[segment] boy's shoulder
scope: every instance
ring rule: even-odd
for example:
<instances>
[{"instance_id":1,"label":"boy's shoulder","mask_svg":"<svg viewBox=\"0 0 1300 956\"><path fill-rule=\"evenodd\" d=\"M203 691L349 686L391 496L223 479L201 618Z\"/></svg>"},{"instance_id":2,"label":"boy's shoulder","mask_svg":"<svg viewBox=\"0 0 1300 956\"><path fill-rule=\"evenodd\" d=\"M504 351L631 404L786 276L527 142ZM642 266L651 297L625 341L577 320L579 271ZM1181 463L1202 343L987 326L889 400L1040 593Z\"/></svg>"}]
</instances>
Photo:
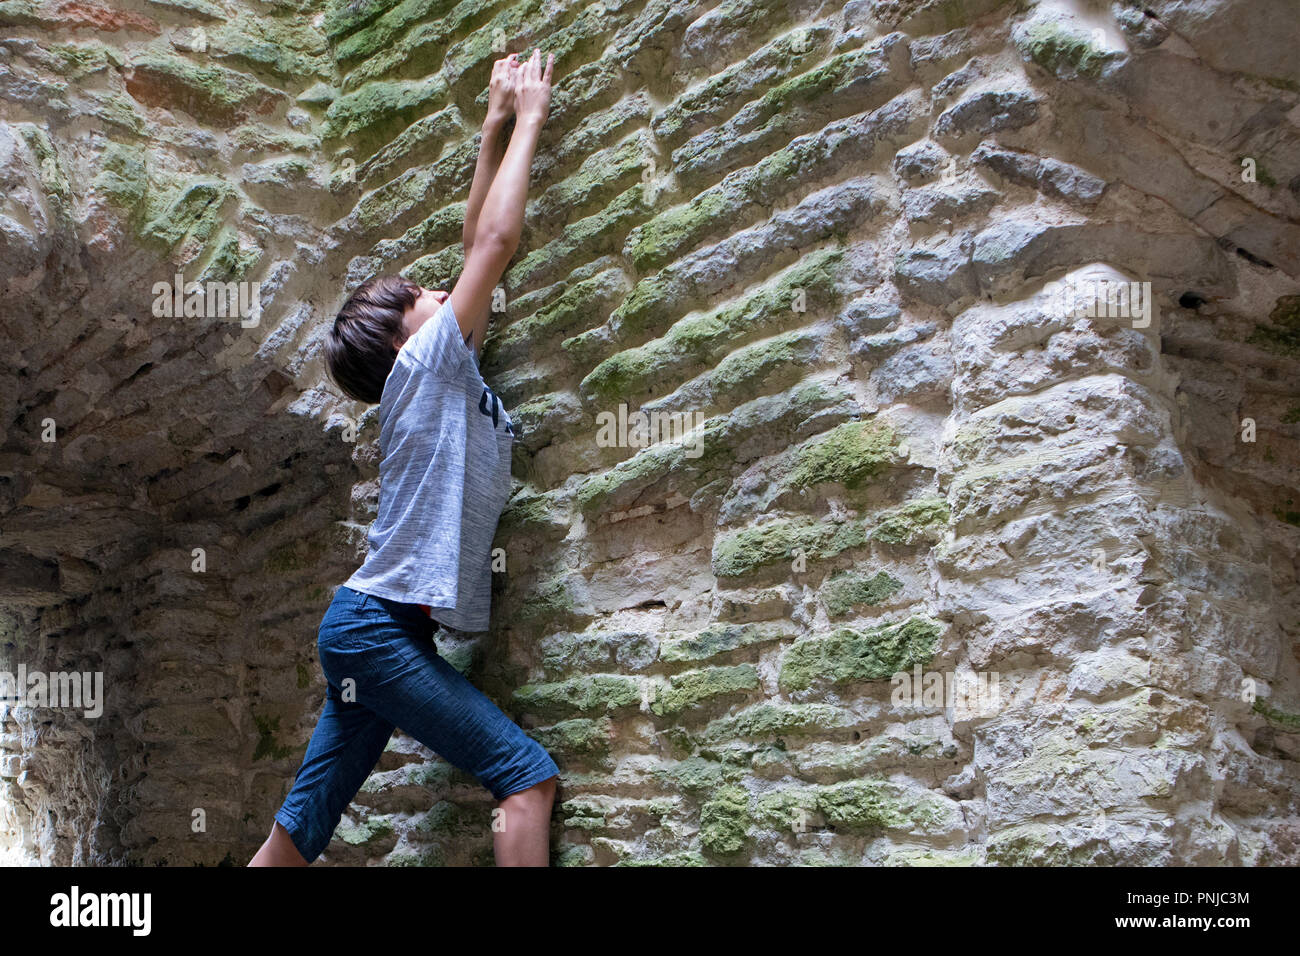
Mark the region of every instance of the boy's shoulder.
<instances>
[{"instance_id":1,"label":"boy's shoulder","mask_svg":"<svg viewBox=\"0 0 1300 956\"><path fill-rule=\"evenodd\" d=\"M438 377L457 378L463 374L467 363L472 366L476 365L472 347L461 333L459 323L449 298L410 338L398 353L398 362L404 358L422 367L422 371L431 372Z\"/></svg>"}]
</instances>

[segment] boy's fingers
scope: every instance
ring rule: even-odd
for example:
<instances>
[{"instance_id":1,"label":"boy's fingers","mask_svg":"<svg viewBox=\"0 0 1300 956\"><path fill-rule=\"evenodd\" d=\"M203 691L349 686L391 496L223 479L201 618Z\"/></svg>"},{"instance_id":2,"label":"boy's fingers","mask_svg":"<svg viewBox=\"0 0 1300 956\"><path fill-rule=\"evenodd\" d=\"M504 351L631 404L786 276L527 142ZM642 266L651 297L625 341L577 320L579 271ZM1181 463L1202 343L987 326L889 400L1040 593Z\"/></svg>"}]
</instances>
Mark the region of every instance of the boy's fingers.
<instances>
[{"instance_id":1,"label":"boy's fingers","mask_svg":"<svg viewBox=\"0 0 1300 956\"><path fill-rule=\"evenodd\" d=\"M535 48L530 64L532 68L531 72L534 79L540 78L541 72L540 48Z\"/></svg>"},{"instance_id":2,"label":"boy's fingers","mask_svg":"<svg viewBox=\"0 0 1300 956\"><path fill-rule=\"evenodd\" d=\"M550 84L554 61L554 54L552 53L548 55L545 71L543 78L545 83Z\"/></svg>"}]
</instances>

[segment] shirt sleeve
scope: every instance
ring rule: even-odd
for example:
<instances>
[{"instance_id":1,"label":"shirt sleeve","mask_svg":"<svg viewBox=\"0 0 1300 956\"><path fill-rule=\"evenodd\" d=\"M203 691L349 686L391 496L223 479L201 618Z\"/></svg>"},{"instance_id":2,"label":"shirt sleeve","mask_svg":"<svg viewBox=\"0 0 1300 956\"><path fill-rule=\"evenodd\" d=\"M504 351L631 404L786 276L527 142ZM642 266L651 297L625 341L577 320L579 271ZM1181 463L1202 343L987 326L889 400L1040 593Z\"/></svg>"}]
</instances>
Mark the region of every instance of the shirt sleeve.
<instances>
[{"instance_id":1,"label":"shirt sleeve","mask_svg":"<svg viewBox=\"0 0 1300 956\"><path fill-rule=\"evenodd\" d=\"M402 350L418 363L441 377L450 377L458 373L464 362L472 360L472 352L462 335L449 297L439 308L409 339Z\"/></svg>"}]
</instances>

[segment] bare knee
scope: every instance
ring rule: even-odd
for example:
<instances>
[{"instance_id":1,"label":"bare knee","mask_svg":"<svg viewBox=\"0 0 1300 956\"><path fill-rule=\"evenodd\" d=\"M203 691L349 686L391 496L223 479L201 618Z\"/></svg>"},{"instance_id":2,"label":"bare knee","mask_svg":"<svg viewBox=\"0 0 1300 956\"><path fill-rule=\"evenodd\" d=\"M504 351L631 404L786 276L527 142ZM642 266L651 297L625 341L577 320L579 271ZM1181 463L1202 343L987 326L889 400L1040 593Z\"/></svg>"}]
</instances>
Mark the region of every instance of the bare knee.
<instances>
[{"instance_id":1,"label":"bare knee","mask_svg":"<svg viewBox=\"0 0 1300 956\"><path fill-rule=\"evenodd\" d=\"M292 866L301 867L309 865L294 845L288 831L277 821L273 821L271 833L247 866Z\"/></svg>"},{"instance_id":2,"label":"bare knee","mask_svg":"<svg viewBox=\"0 0 1300 956\"><path fill-rule=\"evenodd\" d=\"M517 804L526 804L532 806L542 806L552 804L556 791L558 776L553 776L528 788L509 795L500 802L504 803L509 802Z\"/></svg>"}]
</instances>

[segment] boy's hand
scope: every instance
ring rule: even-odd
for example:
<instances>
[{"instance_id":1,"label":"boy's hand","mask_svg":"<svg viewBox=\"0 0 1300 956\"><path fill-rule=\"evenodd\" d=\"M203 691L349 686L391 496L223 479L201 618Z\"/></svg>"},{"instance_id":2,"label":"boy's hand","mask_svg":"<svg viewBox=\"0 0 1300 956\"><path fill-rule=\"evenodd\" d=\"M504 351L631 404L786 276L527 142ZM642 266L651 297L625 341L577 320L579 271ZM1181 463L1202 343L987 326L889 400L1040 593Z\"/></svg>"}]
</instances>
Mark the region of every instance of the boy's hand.
<instances>
[{"instance_id":1,"label":"boy's hand","mask_svg":"<svg viewBox=\"0 0 1300 956\"><path fill-rule=\"evenodd\" d=\"M516 78L523 65L516 61L517 54L512 53L494 62L489 87L487 121L494 124L503 124L515 109L515 92Z\"/></svg>"},{"instance_id":2,"label":"boy's hand","mask_svg":"<svg viewBox=\"0 0 1300 956\"><path fill-rule=\"evenodd\" d=\"M549 54L543 71L540 55L540 49L535 49L532 57L525 63L519 64L515 80L515 111L520 120L527 118L543 123L548 116L551 94L551 79L554 60L554 54Z\"/></svg>"}]
</instances>

